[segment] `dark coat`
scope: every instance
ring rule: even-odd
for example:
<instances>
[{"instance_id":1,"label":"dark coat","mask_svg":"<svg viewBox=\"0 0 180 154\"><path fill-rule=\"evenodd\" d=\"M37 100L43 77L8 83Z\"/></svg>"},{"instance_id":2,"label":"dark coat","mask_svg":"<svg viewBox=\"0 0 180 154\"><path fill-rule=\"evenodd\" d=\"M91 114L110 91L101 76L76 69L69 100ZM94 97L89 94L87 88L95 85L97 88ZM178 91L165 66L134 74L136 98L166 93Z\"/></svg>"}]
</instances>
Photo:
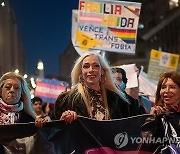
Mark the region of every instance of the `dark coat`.
<instances>
[{"instance_id":1,"label":"dark coat","mask_svg":"<svg viewBox=\"0 0 180 154\"><path fill-rule=\"evenodd\" d=\"M24 111L23 109L21 112L21 114L20 118L18 122L18 123L22 123L35 122L35 119Z\"/></svg>"},{"instance_id":2,"label":"dark coat","mask_svg":"<svg viewBox=\"0 0 180 154\"><path fill-rule=\"evenodd\" d=\"M131 116L137 115L140 113L139 108L140 110L140 106L138 102L134 101L129 104L119 97L116 93L109 90L107 90L107 99L109 110L110 115L110 119L118 119ZM64 111L71 110L75 111L78 115L86 117L89 117L87 109L83 99L81 96L77 97L76 98L74 94L68 96L69 92L66 92L59 95L55 103L55 109L54 116L56 116L52 119L60 119L61 116ZM73 104L72 102L73 99Z\"/></svg>"},{"instance_id":3,"label":"dark coat","mask_svg":"<svg viewBox=\"0 0 180 154\"><path fill-rule=\"evenodd\" d=\"M21 112L20 110L20 115L21 113L20 118L17 123L24 123L33 122L36 120L28 114L23 110ZM4 153L4 148L0 143L0 154L4 154L5 152Z\"/></svg>"}]
</instances>

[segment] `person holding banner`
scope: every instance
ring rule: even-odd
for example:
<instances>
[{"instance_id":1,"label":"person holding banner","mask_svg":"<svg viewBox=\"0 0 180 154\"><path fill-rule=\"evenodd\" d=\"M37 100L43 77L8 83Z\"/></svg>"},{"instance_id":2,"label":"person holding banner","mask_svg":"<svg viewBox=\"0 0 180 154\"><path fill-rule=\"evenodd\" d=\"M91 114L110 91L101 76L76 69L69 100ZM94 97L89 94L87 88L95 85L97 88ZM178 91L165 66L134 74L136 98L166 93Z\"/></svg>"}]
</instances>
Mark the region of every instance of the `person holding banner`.
<instances>
[{"instance_id":1,"label":"person holding banner","mask_svg":"<svg viewBox=\"0 0 180 154\"><path fill-rule=\"evenodd\" d=\"M21 123L34 122L36 117L35 116L34 111L32 107L30 92L26 81L24 79L20 74L13 72L6 72L0 79L0 125L8 124ZM45 122L45 119L36 119L36 123L35 123L37 127L42 127Z\"/></svg>"},{"instance_id":2,"label":"person holding banner","mask_svg":"<svg viewBox=\"0 0 180 154\"><path fill-rule=\"evenodd\" d=\"M139 103L137 99L133 98L133 97L126 93L125 88L126 90L126 85L128 80L126 76L126 73L124 69L119 67L112 67L113 76L115 79L115 84L117 87L119 89L123 91L126 97L129 101L129 103L135 104L139 107L138 114L144 114L146 113L144 107Z\"/></svg>"},{"instance_id":3,"label":"person holding banner","mask_svg":"<svg viewBox=\"0 0 180 154\"><path fill-rule=\"evenodd\" d=\"M172 149L173 153L179 153L180 149L178 145L179 145L179 139L180 131L179 127L180 109L180 74L174 71L170 71L172 72L166 72L161 74L157 85L155 104L156 105L151 108L150 114L154 115L154 117L151 117L148 121L146 126L145 127L145 135L144 137L148 138L152 138L156 140L158 139L161 142L157 142L148 144L142 144L141 146L141 150L149 148L153 153L172 153L170 152Z\"/></svg>"},{"instance_id":4,"label":"person holding banner","mask_svg":"<svg viewBox=\"0 0 180 154\"><path fill-rule=\"evenodd\" d=\"M151 112L150 113L154 115L157 114L157 115L162 114L166 112L180 112L180 76L177 72L173 71L172 72L168 72L164 73L160 76L160 78L158 82L157 89L156 93L155 106L151 108Z\"/></svg>"},{"instance_id":5,"label":"person holding banner","mask_svg":"<svg viewBox=\"0 0 180 154\"><path fill-rule=\"evenodd\" d=\"M13 72L6 72L0 79L0 125L5 125L19 123L24 123L33 122L35 121L35 125L38 127L42 127L46 121L45 119L41 118L35 120L35 115L32 107L30 93L27 83L22 76L17 73ZM4 149L3 145L0 145L0 153L4 153ZM15 145L10 145L13 146Z\"/></svg>"},{"instance_id":6,"label":"person holding banner","mask_svg":"<svg viewBox=\"0 0 180 154\"><path fill-rule=\"evenodd\" d=\"M33 122L35 118L31 104L31 99L29 90L26 82L19 74L12 72L7 72L1 77L0 82L0 124L12 124L20 122L21 123L29 122Z\"/></svg>"},{"instance_id":7,"label":"person holding banner","mask_svg":"<svg viewBox=\"0 0 180 154\"><path fill-rule=\"evenodd\" d=\"M71 73L72 86L71 90L60 94L56 101L55 106L55 115L56 119L61 119L66 121L70 123L77 119L77 115L83 116L94 119L99 120L117 119L134 115L138 115L138 105L129 103L124 94L124 93L119 90L115 85L113 81L112 73L110 67L107 62L100 54L92 52L87 52L79 57L75 63Z\"/></svg>"}]
</instances>

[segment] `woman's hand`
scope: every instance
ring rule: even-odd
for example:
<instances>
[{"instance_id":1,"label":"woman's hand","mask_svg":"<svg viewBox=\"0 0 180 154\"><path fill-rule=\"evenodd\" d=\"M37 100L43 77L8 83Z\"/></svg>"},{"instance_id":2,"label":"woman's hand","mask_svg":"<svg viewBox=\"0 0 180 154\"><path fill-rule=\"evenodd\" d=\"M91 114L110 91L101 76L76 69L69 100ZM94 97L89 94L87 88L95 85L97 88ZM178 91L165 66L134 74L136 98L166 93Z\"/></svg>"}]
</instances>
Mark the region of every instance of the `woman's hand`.
<instances>
[{"instance_id":1,"label":"woman's hand","mask_svg":"<svg viewBox=\"0 0 180 154\"><path fill-rule=\"evenodd\" d=\"M73 111L69 110L68 110L64 112L63 111L61 118L60 116L60 120L64 120L68 123L70 123L77 119L77 113Z\"/></svg>"},{"instance_id":2,"label":"woman's hand","mask_svg":"<svg viewBox=\"0 0 180 154\"><path fill-rule=\"evenodd\" d=\"M153 106L155 107L151 107L151 109L150 114L153 115L159 115L165 113L165 110L160 106Z\"/></svg>"},{"instance_id":3,"label":"woman's hand","mask_svg":"<svg viewBox=\"0 0 180 154\"><path fill-rule=\"evenodd\" d=\"M35 126L41 128L42 128L44 124L48 121L46 118L39 118L35 120Z\"/></svg>"}]
</instances>

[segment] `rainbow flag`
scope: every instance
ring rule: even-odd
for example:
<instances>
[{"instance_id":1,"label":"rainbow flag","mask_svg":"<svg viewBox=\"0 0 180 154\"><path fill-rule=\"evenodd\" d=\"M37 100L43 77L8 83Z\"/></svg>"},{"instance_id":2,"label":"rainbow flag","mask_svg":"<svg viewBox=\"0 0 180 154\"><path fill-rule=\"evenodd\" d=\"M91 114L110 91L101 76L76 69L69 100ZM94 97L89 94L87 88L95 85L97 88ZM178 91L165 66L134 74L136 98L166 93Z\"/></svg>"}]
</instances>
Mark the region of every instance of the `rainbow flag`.
<instances>
[{"instance_id":1,"label":"rainbow flag","mask_svg":"<svg viewBox=\"0 0 180 154\"><path fill-rule=\"evenodd\" d=\"M119 29L113 28L108 27L108 28L110 31L111 32L116 36L118 37L126 43L129 44L135 44L136 40L136 30L123 29Z\"/></svg>"}]
</instances>

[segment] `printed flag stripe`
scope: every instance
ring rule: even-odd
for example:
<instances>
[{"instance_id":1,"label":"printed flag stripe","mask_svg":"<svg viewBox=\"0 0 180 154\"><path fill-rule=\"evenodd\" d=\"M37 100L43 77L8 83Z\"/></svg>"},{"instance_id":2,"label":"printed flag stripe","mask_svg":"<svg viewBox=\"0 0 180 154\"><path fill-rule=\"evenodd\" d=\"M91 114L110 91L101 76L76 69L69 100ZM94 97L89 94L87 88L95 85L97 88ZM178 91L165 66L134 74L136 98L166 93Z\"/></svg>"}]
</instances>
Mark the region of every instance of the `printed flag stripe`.
<instances>
[{"instance_id":1,"label":"printed flag stripe","mask_svg":"<svg viewBox=\"0 0 180 154\"><path fill-rule=\"evenodd\" d=\"M118 35L124 38L135 38L135 35L137 34L133 33L134 34L130 33L118 33L114 32L118 37Z\"/></svg>"},{"instance_id":2,"label":"printed flag stripe","mask_svg":"<svg viewBox=\"0 0 180 154\"><path fill-rule=\"evenodd\" d=\"M37 96L48 97L56 99L58 96L59 95L53 94L52 94L40 92L37 91L35 94ZM59 92L59 94L60 94L60 93Z\"/></svg>"},{"instance_id":3,"label":"printed flag stripe","mask_svg":"<svg viewBox=\"0 0 180 154\"><path fill-rule=\"evenodd\" d=\"M55 86L57 85L48 84L40 82L37 82L37 85L45 88L49 87L50 88L60 90L64 90L66 88L63 86L59 86L61 85Z\"/></svg>"},{"instance_id":4,"label":"printed flag stripe","mask_svg":"<svg viewBox=\"0 0 180 154\"><path fill-rule=\"evenodd\" d=\"M43 83L52 85L59 86L63 84L67 84L66 83L58 80L44 79L37 79L37 81L35 82L39 83Z\"/></svg>"},{"instance_id":5,"label":"printed flag stripe","mask_svg":"<svg viewBox=\"0 0 180 154\"><path fill-rule=\"evenodd\" d=\"M123 41L128 44L134 44L135 42L135 40L127 40L122 38Z\"/></svg>"},{"instance_id":6,"label":"printed flag stripe","mask_svg":"<svg viewBox=\"0 0 180 154\"><path fill-rule=\"evenodd\" d=\"M44 103L45 102L49 102L54 103L59 95L61 93L65 91L66 91L65 81L64 83L61 81L56 80L44 79L39 79L36 81L37 85L37 86L35 90L35 96L41 97Z\"/></svg>"},{"instance_id":7,"label":"printed flag stripe","mask_svg":"<svg viewBox=\"0 0 180 154\"><path fill-rule=\"evenodd\" d=\"M86 18L97 19L101 20L101 16L91 15L83 14L85 15L80 15L79 18Z\"/></svg>"},{"instance_id":8,"label":"printed flag stripe","mask_svg":"<svg viewBox=\"0 0 180 154\"><path fill-rule=\"evenodd\" d=\"M109 29L113 34L114 32L114 36L115 35L124 41L125 43L129 44L133 44L137 41L135 41L136 35L136 30L121 29L109 28Z\"/></svg>"},{"instance_id":9,"label":"printed flag stripe","mask_svg":"<svg viewBox=\"0 0 180 154\"><path fill-rule=\"evenodd\" d=\"M79 15L79 17L83 16L86 17L90 17L97 18L101 19L101 15L100 14L90 13L84 12L80 12Z\"/></svg>"},{"instance_id":10,"label":"printed flag stripe","mask_svg":"<svg viewBox=\"0 0 180 154\"><path fill-rule=\"evenodd\" d=\"M135 38L136 34L137 33L128 32L130 33L126 32L123 32L119 31L121 32L112 31L116 36L121 37L131 38Z\"/></svg>"},{"instance_id":11,"label":"printed flag stripe","mask_svg":"<svg viewBox=\"0 0 180 154\"><path fill-rule=\"evenodd\" d=\"M136 33L136 30L126 29L120 29L110 28L109 26L110 31L114 32L118 32L129 33Z\"/></svg>"},{"instance_id":12,"label":"printed flag stripe","mask_svg":"<svg viewBox=\"0 0 180 154\"><path fill-rule=\"evenodd\" d=\"M86 22L98 24L102 24L101 23L102 20L100 15L92 14L84 13L80 13L79 16L79 22Z\"/></svg>"},{"instance_id":13,"label":"printed flag stripe","mask_svg":"<svg viewBox=\"0 0 180 154\"><path fill-rule=\"evenodd\" d=\"M88 19L82 20L84 19L80 19L79 22L85 23L89 23L100 24L102 22L97 20L96 22L96 20Z\"/></svg>"},{"instance_id":14,"label":"printed flag stripe","mask_svg":"<svg viewBox=\"0 0 180 154\"><path fill-rule=\"evenodd\" d=\"M57 89L55 89L47 87L43 86L45 87L41 86L37 86L36 90L36 94L38 92L42 93L47 94L50 96L51 95L56 95L56 96L60 94L61 92L65 91L65 88L63 89L64 88L60 89L55 88Z\"/></svg>"}]
</instances>

